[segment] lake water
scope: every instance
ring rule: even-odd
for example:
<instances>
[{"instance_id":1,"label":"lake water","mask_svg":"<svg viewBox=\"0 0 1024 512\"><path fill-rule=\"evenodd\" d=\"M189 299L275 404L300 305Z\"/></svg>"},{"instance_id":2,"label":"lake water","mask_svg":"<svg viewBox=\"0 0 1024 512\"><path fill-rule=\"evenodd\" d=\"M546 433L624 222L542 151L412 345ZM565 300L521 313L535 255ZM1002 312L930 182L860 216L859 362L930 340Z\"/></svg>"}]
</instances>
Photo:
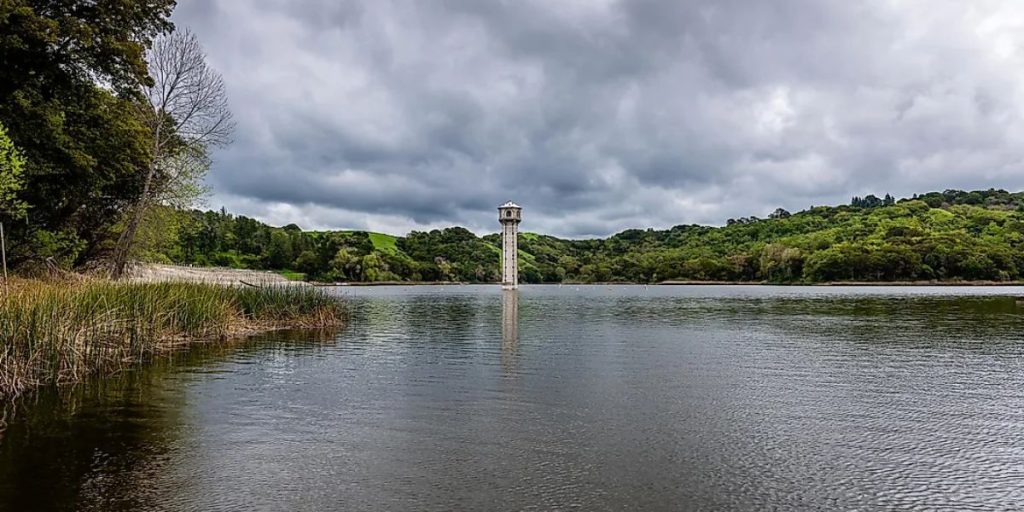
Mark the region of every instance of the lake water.
<instances>
[{"instance_id":1,"label":"lake water","mask_svg":"<svg viewBox=\"0 0 1024 512\"><path fill-rule=\"evenodd\" d=\"M1024 505L1024 310L1014 302L1020 288L927 288L528 286L513 294L489 286L338 288L349 300L352 322L339 333L280 332L234 347L204 347L117 378L99 380L62 393L45 392L10 414L0 445L0 510L627 510L1010 510Z\"/></svg>"}]
</instances>

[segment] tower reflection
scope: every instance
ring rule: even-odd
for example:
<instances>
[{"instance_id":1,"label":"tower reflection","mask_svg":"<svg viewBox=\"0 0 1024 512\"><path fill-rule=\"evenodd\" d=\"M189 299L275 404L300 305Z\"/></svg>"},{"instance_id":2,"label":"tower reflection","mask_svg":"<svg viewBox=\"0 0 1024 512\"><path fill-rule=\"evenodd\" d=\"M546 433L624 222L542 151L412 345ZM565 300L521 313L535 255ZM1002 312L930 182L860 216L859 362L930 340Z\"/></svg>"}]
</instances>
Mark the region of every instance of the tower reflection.
<instances>
[{"instance_id":1,"label":"tower reflection","mask_svg":"<svg viewBox=\"0 0 1024 512\"><path fill-rule=\"evenodd\" d=\"M518 335L518 290L502 290L502 332L501 361L503 369L507 373L514 373L517 355Z\"/></svg>"}]
</instances>

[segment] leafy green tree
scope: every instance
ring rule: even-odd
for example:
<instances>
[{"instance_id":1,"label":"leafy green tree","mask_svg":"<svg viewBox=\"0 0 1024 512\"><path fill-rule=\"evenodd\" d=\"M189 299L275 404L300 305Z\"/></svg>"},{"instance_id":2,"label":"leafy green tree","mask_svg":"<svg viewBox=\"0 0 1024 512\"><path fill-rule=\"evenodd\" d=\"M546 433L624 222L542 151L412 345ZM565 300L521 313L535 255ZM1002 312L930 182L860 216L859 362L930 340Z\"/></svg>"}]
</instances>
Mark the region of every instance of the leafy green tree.
<instances>
[{"instance_id":1,"label":"leafy green tree","mask_svg":"<svg viewBox=\"0 0 1024 512\"><path fill-rule=\"evenodd\" d=\"M395 280L399 278L391 272L381 256L377 253L370 253L363 257L361 261L361 265L364 279L371 282Z\"/></svg>"},{"instance_id":2,"label":"leafy green tree","mask_svg":"<svg viewBox=\"0 0 1024 512\"><path fill-rule=\"evenodd\" d=\"M8 136L5 127L0 122L0 259L2 263L3 276L6 288L7 272L6 235L4 229L4 218L20 218L24 215L28 205L18 197L24 187L24 159Z\"/></svg>"},{"instance_id":3,"label":"leafy green tree","mask_svg":"<svg viewBox=\"0 0 1024 512\"><path fill-rule=\"evenodd\" d=\"M142 3L118 0L0 0L0 111L0 119L26 158L24 200L31 204L28 223L17 223L13 236L20 238L18 261L53 256L60 261L79 262L104 250L112 227L141 190L138 172L148 155L148 134L137 118L138 85L151 82L143 55L153 38L172 29L169 17L175 0L150 0Z\"/></svg>"},{"instance_id":4,"label":"leafy green tree","mask_svg":"<svg viewBox=\"0 0 1024 512\"><path fill-rule=\"evenodd\" d=\"M270 243L267 254L267 264L270 269L284 269L289 267L293 260L292 240L284 230L274 230L271 234Z\"/></svg>"},{"instance_id":5,"label":"leafy green tree","mask_svg":"<svg viewBox=\"0 0 1024 512\"><path fill-rule=\"evenodd\" d=\"M136 252L139 259L143 261L162 263L171 263L182 258L180 239L184 218L177 210L167 207L157 207L149 210L142 222L137 235Z\"/></svg>"},{"instance_id":6,"label":"leafy green tree","mask_svg":"<svg viewBox=\"0 0 1024 512\"><path fill-rule=\"evenodd\" d=\"M2 123L0 123L0 215L9 218L22 218L27 210L27 203L19 198L24 189L24 174L25 160L9 137Z\"/></svg>"},{"instance_id":7,"label":"leafy green tree","mask_svg":"<svg viewBox=\"0 0 1024 512\"><path fill-rule=\"evenodd\" d=\"M361 258L345 248L341 248L337 252L335 256L331 261L331 266L337 276L343 279L354 280L361 278Z\"/></svg>"},{"instance_id":8,"label":"leafy green tree","mask_svg":"<svg viewBox=\"0 0 1024 512\"><path fill-rule=\"evenodd\" d=\"M314 276L320 273L322 268L318 257L316 253L310 250L307 250L302 252L295 258L294 269L305 274L309 277Z\"/></svg>"},{"instance_id":9,"label":"leafy green tree","mask_svg":"<svg viewBox=\"0 0 1024 512\"><path fill-rule=\"evenodd\" d=\"M111 263L111 274L114 279L120 278L134 245L137 231L148 210L157 204L167 204L187 208L204 192L200 182L210 165L209 149L226 145L234 126L228 105L225 86L219 74L207 65L204 53L195 35L186 31L168 34L157 40L148 55L149 67L154 78L151 82L142 84L140 95L146 99L146 107L141 109L141 117L152 139L148 161L142 172L142 190L131 206L125 228L121 233Z\"/></svg>"}]
</instances>

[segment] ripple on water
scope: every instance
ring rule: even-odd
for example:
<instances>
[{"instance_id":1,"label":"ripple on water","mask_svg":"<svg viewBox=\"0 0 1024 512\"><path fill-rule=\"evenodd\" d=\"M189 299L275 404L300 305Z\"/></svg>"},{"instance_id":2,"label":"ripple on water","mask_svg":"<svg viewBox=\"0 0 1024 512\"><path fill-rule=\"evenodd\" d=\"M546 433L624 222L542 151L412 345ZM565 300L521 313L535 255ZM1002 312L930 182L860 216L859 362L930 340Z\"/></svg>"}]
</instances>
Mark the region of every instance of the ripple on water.
<instances>
[{"instance_id":1,"label":"ripple on water","mask_svg":"<svg viewBox=\"0 0 1024 512\"><path fill-rule=\"evenodd\" d=\"M513 305L488 287L347 290L353 316L350 326L335 339L280 332L246 346L80 388L69 396L45 395L21 412L5 433L0 452L0 509L168 510L481 509L706 509L1011 510L1024 503L1024 407L1020 308L991 290L763 288L525 287Z\"/></svg>"}]
</instances>

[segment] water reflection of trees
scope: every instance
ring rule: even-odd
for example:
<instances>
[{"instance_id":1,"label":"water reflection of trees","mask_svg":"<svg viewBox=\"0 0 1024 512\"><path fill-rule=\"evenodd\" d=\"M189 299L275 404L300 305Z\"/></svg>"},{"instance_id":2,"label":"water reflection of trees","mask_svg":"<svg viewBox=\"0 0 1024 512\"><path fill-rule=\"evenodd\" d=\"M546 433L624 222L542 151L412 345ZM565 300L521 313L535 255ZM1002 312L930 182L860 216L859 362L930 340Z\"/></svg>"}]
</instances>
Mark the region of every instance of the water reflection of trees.
<instances>
[{"instance_id":1,"label":"water reflection of trees","mask_svg":"<svg viewBox=\"0 0 1024 512\"><path fill-rule=\"evenodd\" d=\"M317 350L336 338L337 330L313 331L271 332L235 343L214 343L163 356L142 367L116 376L91 380L69 388L42 390L16 403L5 406L7 424L0 438L0 510L88 510L121 511L162 508L172 497L160 493L167 490L155 488L169 455L180 441L188 403L188 386L165 383L171 378L190 379L188 369L202 371L230 359L270 351Z\"/></svg>"},{"instance_id":2,"label":"water reflection of trees","mask_svg":"<svg viewBox=\"0 0 1024 512\"><path fill-rule=\"evenodd\" d=\"M795 338L812 339L843 340L870 345L895 344L905 347L935 347L939 345L985 350L1005 341L1015 342L1019 340L1016 334L1024 320L1024 313L1011 297L873 297L869 298L832 298L828 299L760 301L746 306L751 309L742 322L752 327L761 326Z\"/></svg>"},{"instance_id":3,"label":"water reflection of trees","mask_svg":"<svg viewBox=\"0 0 1024 512\"><path fill-rule=\"evenodd\" d=\"M747 297L632 297L591 298L590 303L580 300L543 300L536 304L553 322L570 322L594 325L606 324L630 328L640 325L684 330L729 329L745 333L773 333L803 339L837 339L868 343L918 343L932 346L936 343L968 344L978 339L990 343L1000 340L1019 341L1017 334L1024 323L1024 308L1011 297L907 297L866 297L862 296L753 298Z\"/></svg>"},{"instance_id":4,"label":"water reflection of trees","mask_svg":"<svg viewBox=\"0 0 1024 512\"><path fill-rule=\"evenodd\" d=\"M5 431L0 452L0 510L134 510L154 507L144 476L170 447L174 440L184 404L180 395L154 383L168 376L170 366L161 362L146 371L135 371L63 391L49 390L36 394L29 403L18 404Z\"/></svg>"}]
</instances>

